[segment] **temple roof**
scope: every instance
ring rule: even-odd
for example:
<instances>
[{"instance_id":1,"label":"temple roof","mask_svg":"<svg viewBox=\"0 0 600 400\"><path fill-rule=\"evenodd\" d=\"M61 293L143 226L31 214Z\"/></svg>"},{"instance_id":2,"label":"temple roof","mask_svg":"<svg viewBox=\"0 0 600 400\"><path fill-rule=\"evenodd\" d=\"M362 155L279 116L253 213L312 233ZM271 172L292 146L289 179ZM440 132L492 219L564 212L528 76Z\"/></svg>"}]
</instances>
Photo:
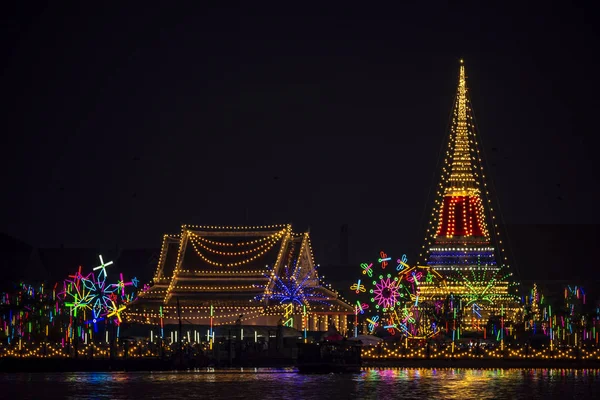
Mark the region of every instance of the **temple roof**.
<instances>
[{"instance_id":1,"label":"temple roof","mask_svg":"<svg viewBox=\"0 0 600 400\"><path fill-rule=\"evenodd\" d=\"M236 305L253 303L261 307L290 300L278 297L277 290L288 290L285 285L294 284L300 296L304 296L300 301L335 304L336 308L351 311L353 307L339 299L337 293L323 286L316 271L308 233L298 234L292 232L291 225L275 225L260 227L221 227L184 225L179 235L164 235L162 249L151 289L140 296L140 302L160 302L166 305L177 299L181 304L203 306L210 304Z\"/></svg>"}]
</instances>

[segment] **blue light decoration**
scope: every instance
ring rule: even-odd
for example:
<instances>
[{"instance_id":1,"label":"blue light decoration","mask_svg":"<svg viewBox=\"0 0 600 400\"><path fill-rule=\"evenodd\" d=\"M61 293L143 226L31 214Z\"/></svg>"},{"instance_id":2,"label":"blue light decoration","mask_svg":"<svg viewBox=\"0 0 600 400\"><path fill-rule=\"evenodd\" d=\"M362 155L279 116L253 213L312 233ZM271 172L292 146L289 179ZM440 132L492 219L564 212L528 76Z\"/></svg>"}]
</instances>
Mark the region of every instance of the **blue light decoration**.
<instances>
[{"instance_id":1,"label":"blue light decoration","mask_svg":"<svg viewBox=\"0 0 600 400\"><path fill-rule=\"evenodd\" d=\"M95 334L96 333L98 332L98 323L105 320L104 316L99 318L93 318L92 320L84 321L84 324L89 325L93 324Z\"/></svg>"},{"instance_id":2,"label":"blue light decoration","mask_svg":"<svg viewBox=\"0 0 600 400\"><path fill-rule=\"evenodd\" d=\"M332 304L324 300L328 297L319 292L320 286L315 267L308 270L297 267L293 268L286 266L282 270L280 276L274 273L265 275L269 280L264 293L255 297L256 300L268 300L277 301L281 304L291 303L301 307L306 305L310 311L311 304L318 303L328 306Z\"/></svg>"},{"instance_id":3,"label":"blue light decoration","mask_svg":"<svg viewBox=\"0 0 600 400\"><path fill-rule=\"evenodd\" d=\"M379 325L379 317L380 316L376 315L371 318L369 318L367 319L369 331L374 331Z\"/></svg>"},{"instance_id":4,"label":"blue light decoration","mask_svg":"<svg viewBox=\"0 0 600 400\"><path fill-rule=\"evenodd\" d=\"M408 261L406 254L403 254L401 258L396 260L398 264L396 268L397 271L401 271L405 269L405 268L409 268Z\"/></svg>"},{"instance_id":5,"label":"blue light decoration","mask_svg":"<svg viewBox=\"0 0 600 400\"><path fill-rule=\"evenodd\" d=\"M485 249L461 249L460 251L452 250L446 250L436 249L432 250L427 262L428 266L435 267L441 265L473 265L484 264L488 266L497 266L494 253L493 248Z\"/></svg>"},{"instance_id":6,"label":"blue light decoration","mask_svg":"<svg viewBox=\"0 0 600 400\"><path fill-rule=\"evenodd\" d=\"M118 284L105 284L106 272L100 272L98 281L95 277L93 273L80 279L84 286L89 292L91 298L89 302L92 306L93 317L97 319L102 315L106 313L106 311L110 306L111 297L116 297L115 293L118 291Z\"/></svg>"}]
</instances>

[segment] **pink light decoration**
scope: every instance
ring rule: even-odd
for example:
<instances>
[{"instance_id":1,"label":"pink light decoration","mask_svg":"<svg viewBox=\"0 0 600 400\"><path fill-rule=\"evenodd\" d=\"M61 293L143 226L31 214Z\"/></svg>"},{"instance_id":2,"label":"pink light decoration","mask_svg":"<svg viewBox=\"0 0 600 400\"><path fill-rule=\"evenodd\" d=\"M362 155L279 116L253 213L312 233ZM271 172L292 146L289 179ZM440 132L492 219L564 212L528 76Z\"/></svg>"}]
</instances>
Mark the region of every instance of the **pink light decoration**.
<instances>
[{"instance_id":1,"label":"pink light decoration","mask_svg":"<svg viewBox=\"0 0 600 400\"><path fill-rule=\"evenodd\" d=\"M123 274L121 273L119 274L120 278L120 281L118 281L118 287L120 287L122 295L123 296L125 296L125 287L128 286L133 286L133 282L124 282Z\"/></svg>"},{"instance_id":2,"label":"pink light decoration","mask_svg":"<svg viewBox=\"0 0 600 400\"><path fill-rule=\"evenodd\" d=\"M356 308L357 312L360 312L360 314L364 314L364 310L368 309L369 307L369 305L365 303L363 303L361 304L358 300L356 304Z\"/></svg>"},{"instance_id":3,"label":"pink light decoration","mask_svg":"<svg viewBox=\"0 0 600 400\"><path fill-rule=\"evenodd\" d=\"M374 294L374 299L379 306L386 308L392 308L396 303L399 295L398 288L395 281L389 277L388 278L382 279L375 285Z\"/></svg>"},{"instance_id":4,"label":"pink light decoration","mask_svg":"<svg viewBox=\"0 0 600 400\"><path fill-rule=\"evenodd\" d=\"M362 262L361 267L363 270L363 274L367 274L371 278L373 274L372 265L373 267L373 263L367 264Z\"/></svg>"},{"instance_id":5,"label":"pink light decoration","mask_svg":"<svg viewBox=\"0 0 600 400\"><path fill-rule=\"evenodd\" d=\"M413 274L407 277L407 281L412 282L416 282L420 281L422 277L422 273L420 272L416 273L416 275L413 271Z\"/></svg>"}]
</instances>

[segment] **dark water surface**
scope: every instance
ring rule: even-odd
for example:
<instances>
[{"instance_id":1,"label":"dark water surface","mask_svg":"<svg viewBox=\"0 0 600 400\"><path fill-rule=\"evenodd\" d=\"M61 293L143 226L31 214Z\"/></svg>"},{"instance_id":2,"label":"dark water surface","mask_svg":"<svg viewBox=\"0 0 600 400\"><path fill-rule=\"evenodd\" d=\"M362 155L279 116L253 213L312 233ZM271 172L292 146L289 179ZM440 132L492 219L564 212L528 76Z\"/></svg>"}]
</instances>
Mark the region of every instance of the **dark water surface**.
<instances>
[{"instance_id":1,"label":"dark water surface","mask_svg":"<svg viewBox=\"0 0 600 400\"><path fill-rule=\"evenodd\" d=\"M585 399L600 398L600 370L520 369L402 369L370 369L355 375L302 375L291 370L253 369L249 370L141 373L32 373L0 374L0 398L13 399L71 399L75 400L96 399L178 399L195 398L218 399L394 399L459 399L463 400L484 399Z\"/></svg>"}]
</instances>

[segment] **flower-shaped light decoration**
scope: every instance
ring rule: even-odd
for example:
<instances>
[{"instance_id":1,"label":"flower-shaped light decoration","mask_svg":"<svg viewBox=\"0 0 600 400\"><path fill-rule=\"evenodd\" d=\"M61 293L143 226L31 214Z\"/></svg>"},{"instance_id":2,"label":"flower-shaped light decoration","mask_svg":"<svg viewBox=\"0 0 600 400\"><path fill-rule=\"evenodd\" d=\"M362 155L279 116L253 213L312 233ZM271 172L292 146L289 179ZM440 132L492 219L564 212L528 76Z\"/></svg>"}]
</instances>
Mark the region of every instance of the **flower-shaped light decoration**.
<instances>
[{"instance_id":1,"label":"flower-shaped light decoration","mask_svg":"<svg viewBox=\"0 0 600 400\"><path fill-rule=\"evenodd\" d=\"M109 311L107 315L107 319L113 316L116 316L117 320L117 324L121 324L122 320L120 313L125 310L127 306L121 305L117 306L114 301L111 300L111 303L109 307Z\"/></svg>"},{"instance_id":2,"label":"flower-shaped light decoration","mask_svg":"<svg viewBox=\"0 0 600 400\"><path fill-rule=\"evenodd\" d=\"M513 272L508 272L508 268L504 265L496 271L485 270L477 271L474 270L469 273L464 273L461 271L457 271L457 276L450 276L449 281L454 284L459 285L467 289L463 296L463 304L467 307L471 307L474 303L483 307L509 301L519 301L519 297L514 294L506 292L503 288L507 286L512 287L517 285L516 281L511 283L509 279Z\"/></svg>"},{"instance_id":3,"label":"flower-shaped light decoration","mask_svg":"<svg viewBox=\"0 0 600 400\"><path fill-rule=\"evenodd\" d=\"M421 282L433 283L435 271L429 269L409 265L407 256L391 257L385 252L381 251L378 258L372 262L366 262L361 265L361 270L362 279L366 275L372 278L364 282L370 301L375 305L368 312L372 315L366 318L370 332L380 328L386 329L393 335L398 333L411 339L419 339L431 337L439 332L436 316L440 311L440 307L420 301ZM361 292L359 288L360 281L356 281L350 288L360 297ZM394 272L391 267L396 267ZM392 265L392 259L396 261Z\"/></svg>"},{"instance_id":4,"label":"flower-shaped light decoration","mask_svg":"<svg viewBox=\"0 0 600 400\"><path fill-rule=\"evenodd\" d=\"M140 281L134 277L131 282L126 282L122 274L119 274L119 279L117 283L107 283L107 267L113 264L112 260L106 263L100 255L100 265L92 269L98 273L92 272L85 276L81 272L81 266L74 275L70 275L68 279L64 281L64 291L60 294L66 306L74 309L73 314L76 315L77 310L88 308L92 310L92 320L94 324L99 321L113 310L113 303L122 303L127 304L135 299L135 293L126 288L136 288Z\"/></svg>"},{"instance_id":5,"label":"flower-shaped light decoration","mask_svg":"<svg viewBox=\"0 0 600 400\"><path fill-rule=\"evenodd\" d=\"M99 281L95 279L94 274L91 274L87 277L82 279L83 285L85 287L89 290L92 298L91 302L93 314L93 318L98 319L100 316L105 315L111 304L111 298L119 288L118 284L111 284L105 285L105 281Z\"/></svg>"},{"instance_id":6,"label":"flower-shaped light decoration","mask_svg":"<svg viewBox=\"0 0 600 400\"><path fill-rule=\"evenodd\" d=\"M273 274L269 275L265 275L270 281L266 288L264 293L256 297L257 300L266 300L264 299L279 301L280 304L292 303L297 305L310 307L313 303L320 303L328 306L332 306L318 289L320 288L315 267L311 268L308 272L304 271L300 268L292 268L285 266L280 276ZM272 289L269 288L272 282Z\"/></svg>"},{"instance_id":7,"label":"flower-shaped light decoration","mask_svg":"<svg viewBox=\"0 0 600 400\"><path fill-rule=\"evenodd\" d=\"M382 308L382 312L386 312L388 309L392 311L396 305L400 305L401 303L398 299L399 295L398 286L398 278L396 277L392 278L391 273L386 275L379 275L379 279L373 281L374 288L369 291L373 296L370 300L375 303L375 307L378 309Z\"/></svg>"},{"instance_id":8,"label":"flower-shaped light decoration","mask_svg":"<svg viewBox=\"0 0 600 400\"><path fill-rule=\"evenodd\" d=\"M71 309L72 316L77 316L78 310L85 312L86 309L90 308L90 304L92 300L92 295L86 286L82 284L84 278L81 275L79 271L75 276L70 276L74 279L64 281L64 291L58 295L63 299L65 306Z\"/></svg>"}]
</instances>

